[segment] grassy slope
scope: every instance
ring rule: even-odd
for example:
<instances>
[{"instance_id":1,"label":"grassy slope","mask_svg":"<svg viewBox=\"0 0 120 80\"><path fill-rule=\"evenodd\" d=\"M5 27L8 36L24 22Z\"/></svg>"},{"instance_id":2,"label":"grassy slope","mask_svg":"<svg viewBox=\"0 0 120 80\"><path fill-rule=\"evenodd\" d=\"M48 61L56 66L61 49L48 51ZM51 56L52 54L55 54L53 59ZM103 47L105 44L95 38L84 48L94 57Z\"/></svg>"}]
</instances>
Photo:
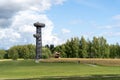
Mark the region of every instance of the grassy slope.
<instances>
[{"instance_id":1,"label":"grassy slope","mask_svg":"<svg viewBox=\"0 0 120 80\"><path fill-rule=\"evenodd\" d=\"M46 77L57 76L69 76L67 77L74 76L82 76L99 75L120 75L120 66L113 67L107 66L98 66L98 65L96 66L84 64L72 63L39 63L37 64L33 62L35 61L29 60L25 61L6 61L0 62L0 78L37 78L44 77L48 76Z\"/></svg>"}]
</instances>

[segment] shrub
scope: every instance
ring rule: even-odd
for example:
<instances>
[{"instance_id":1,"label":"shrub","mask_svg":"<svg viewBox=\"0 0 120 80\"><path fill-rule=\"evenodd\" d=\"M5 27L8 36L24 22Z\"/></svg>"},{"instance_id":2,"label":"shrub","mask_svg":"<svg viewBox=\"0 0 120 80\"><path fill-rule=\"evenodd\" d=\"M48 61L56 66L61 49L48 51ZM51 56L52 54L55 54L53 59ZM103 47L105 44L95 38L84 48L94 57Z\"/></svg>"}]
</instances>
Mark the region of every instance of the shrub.
<instances>
[{"instance_id":1,"label":"shrub","mask_svg":"<svg viewBox=\"0 0 120 80\"><path fill-rule=\"evenodd\" d=\"M0 50L0 59L3 59L5 54L6 54L6 51L4 50Z\"/></svg>"},{"instance_id":2,"label":"shrub","mask_svg":"<svg viewBox=\"0 0 120 80\"><path fill-rule=\"evenodd\" d=\"M16 48L16 46L13 47L8 50L8 57L14 60L17 60L19 57L18 52Z\"/></svg>"},{"instance_id":3,"label":"shrub","mask_svg":"<svg viewBox=\"0 0 120 80\"><path fill-rule=\"evenodd\" d=\"M45 59L50 58L51 57L51 53L50 49L46 48L42 48L42 58Z\"/></svg>"}]
</instances>

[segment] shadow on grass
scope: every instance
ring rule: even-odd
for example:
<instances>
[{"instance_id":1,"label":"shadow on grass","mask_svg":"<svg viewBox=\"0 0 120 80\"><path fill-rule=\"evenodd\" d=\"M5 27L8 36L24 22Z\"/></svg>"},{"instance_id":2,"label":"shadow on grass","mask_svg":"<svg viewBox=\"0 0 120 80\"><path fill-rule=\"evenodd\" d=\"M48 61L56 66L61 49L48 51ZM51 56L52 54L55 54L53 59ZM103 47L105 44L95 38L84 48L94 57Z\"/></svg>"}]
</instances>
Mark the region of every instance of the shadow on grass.
<instances>
[{"instance_id":1,"label":"shadow on grass","mask_svg":"<svg viewBox=\"0 0 120 80\"><path fill-rule=\"evenodd\" d=\"M120 80L120 75L91 75L93 76L82 77L76 76L62 77L49 77L39 78L35 78L21 79L6 79L9 80Z\"/></svg>"}]
</instances>

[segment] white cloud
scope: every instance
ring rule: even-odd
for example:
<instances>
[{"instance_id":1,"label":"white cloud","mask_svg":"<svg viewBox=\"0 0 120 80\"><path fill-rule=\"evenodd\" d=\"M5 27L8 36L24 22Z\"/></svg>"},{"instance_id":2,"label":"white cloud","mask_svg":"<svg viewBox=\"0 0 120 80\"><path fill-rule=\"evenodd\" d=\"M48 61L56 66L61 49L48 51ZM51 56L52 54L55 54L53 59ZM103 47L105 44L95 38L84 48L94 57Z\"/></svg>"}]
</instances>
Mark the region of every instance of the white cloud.
<instances>
[{"instance_id":1,"label":"white cloud","mask_svg":"<svg viewBox=\"0 0 120 80\"><path fill-rule=\"evenodd\" d=\"M72 32L69 30L64 28L61 30L63 34L66 34Z\"/></svg>"},{"instance_id":2,"label":"white cloud","mask_svg":"<svg viewBox=\"0 0 120 80\"><path fill-rule=\"evenodd\" d=\"M117 15L113 16L113 19L116 20L120 20L120 15Z\"/></svg>"},{"instance_id":3,"label":"white cloud","mask_svg":"<svg viewBox=\"0 0 120 80\"><path fill-rule=\"evenodd\" d=\"M120 32L114 32L110 31L112 32L104 32L98 35L101 36L110 37L111 38L116 37L120 37Z\"/></svg>"},{"instance_id":4,"label":"white cloud","mask_svg":"<svg viewBox=\"0 0 120 80\"><path fill-rule=\"evenodd\" d=\"M14 13L19 12L17 11L28 10L33 10L41 12L46 10L50 9L52 5L56 4L59 5L57 4L61 4L66 0L1 0L0 3L0 10L3 12L0 13L0 17L3 17L1 16L5 17L9 16L10 18L13 14L14 16ZM10 15L5 15L8 14Z\"/></svg>"},{"instance_id":5,"label":"white cloud","mask_svg":"<svg viewBox=\"0 0 120 80\"><path fill-rule=\"evenodd\" d=\"M111 29L115 27L112 25L107 25L105 26L99 26L96 28L101 29Z\"/></svg>"},{"instance_id":6,"label":"white cloud","mask_svg":"<svg viewBox=\"0 0 120 80\"><path fill-rule=\"evenodd\" d=\"M66 0L55 0L54 2L57 6L57 4L61 4L62 5L64 1L68 1Z\"/></svg>"},{"instance_id":7,"label":"white cloud","mask_svg":"<svg viewBox=\"0 0 120 80\"><path fill-rule=\"evenodd\" d=\"M5 31L4 35L8 35L5 37L9 39L10 40L6 42L9 43L10 43L12 40L13 44L10 45L13 45L14 43L19 44L30 43L35 43L34 38L32 35L35 34L36 30L36 27L33 26L33 23L38 21L41 22L45 23L46 25L44 29L43 27L43 45L48 44L53 44L57 45L59 42L59 41L58 37L53 34L52 31L54 27L53 23L49 20L45 14L35 14L31 13L28 11L23 11L21 12L15 16L13 18L13 24L9 27L11 28L7 28L7 32L4 28L3 31L4 33ZM18 42L20 43L16 43L16 41ZM10 34L12 35L9 35ZM20 35L22 36L19 36Z\"/></svg>"},{"instance_id":8,"label":"white cloud","mask_svg":"<svg viewBox=\"0 0 120 80\"><path fill-rule=\"evenodd\" d=\"M61 40L52 32L54 27L54 26L53 22L49 19L45 13L42 12L49 9L50 9L52 5L57 4L63 4L61 3L65 0L13 0L9 1L7 0L3 0L5 1L0 1L0 11L1 9L1 8L5 8L5 10L8 10L11 12L13 8L13 12L15 12L15 14L13 13L10 14L14 15L7 18L11 20L11 25L7 26L9 27L3 28L5 27L0 28L0 48L8 48L14 45L24 44L28 44L31 43L35 44L35 37L34 39L33 34L35 34L36 30L36 29L33 25L33 23L38 22L38 21L44 23L45 23L46 26L44 27L42 31L43 35L42 34L43 40L43 45L48 44L56 44L54 45L60 44ZM0 23L4 22L4 18L0 20ZM0 18L4 13L5 12L7 11L5 11L3 13L0 13ZM3 15L5 16L5 17L9 15L7 14ZM4 6L7 5L9 6Z\"/></svg>"},{"instance_id":9,"label":"white cloud","mask_svg":"<svg viewBox=\"0 0 120 80\"><path fill-rule=\"evenodd\" d=\"M14 38L20 38L20 34L16 32L14 32L16 31L10 28L6 28L8 29L0 29L1 37L0 35L1 40L3 38L11 38L14 39L12 38L16 39Z\"/></svg>"},{"instance_id":10,"label":"white cloud","mask_svg":"<svg viewBox=\"0 0 120 80\"><path fill-rule=\"evenodd\" d=\"M0 6L1 8L4 7L6 8L4 9L17 11L20 10L28 10L26 9L32 10L36 10L41 11L48 10L51 6L53 3L51 3L51 0L14 0L8 1L10 0L3 0L5 1L0 1ZM6 7L6 5L7 5L7 6Z\"/></svg>"}]
</instances>

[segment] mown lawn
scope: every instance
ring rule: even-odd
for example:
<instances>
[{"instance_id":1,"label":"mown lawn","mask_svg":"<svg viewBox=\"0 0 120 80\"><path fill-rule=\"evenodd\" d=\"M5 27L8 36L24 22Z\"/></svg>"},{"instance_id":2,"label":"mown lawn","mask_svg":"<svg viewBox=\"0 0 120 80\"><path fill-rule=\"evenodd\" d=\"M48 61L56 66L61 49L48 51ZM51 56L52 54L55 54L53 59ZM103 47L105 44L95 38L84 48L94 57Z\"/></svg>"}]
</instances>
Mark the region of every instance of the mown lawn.
<instances>
[{"instance_id":1,"label":"mown lawn","mask_svg":"<svg viewBox=\"0 0 120 80\"><path fill-rule=\"evenodd\" d=\"M104 66L88 64L83 64L71 62L66 62L68 63L62 62L64 63L58 62L54 63L50 62L51 63L47 62L47 63L45 62L35 63L34 60L19 60L17 61L1 61L0 64L0 79L32 79L30 80L34 79L39 80L39 79L46 80L62 80L60 79L69 80L102 80L100 79L105 80L120 80L120 66Z\"/></svg>"}]
</instances>

